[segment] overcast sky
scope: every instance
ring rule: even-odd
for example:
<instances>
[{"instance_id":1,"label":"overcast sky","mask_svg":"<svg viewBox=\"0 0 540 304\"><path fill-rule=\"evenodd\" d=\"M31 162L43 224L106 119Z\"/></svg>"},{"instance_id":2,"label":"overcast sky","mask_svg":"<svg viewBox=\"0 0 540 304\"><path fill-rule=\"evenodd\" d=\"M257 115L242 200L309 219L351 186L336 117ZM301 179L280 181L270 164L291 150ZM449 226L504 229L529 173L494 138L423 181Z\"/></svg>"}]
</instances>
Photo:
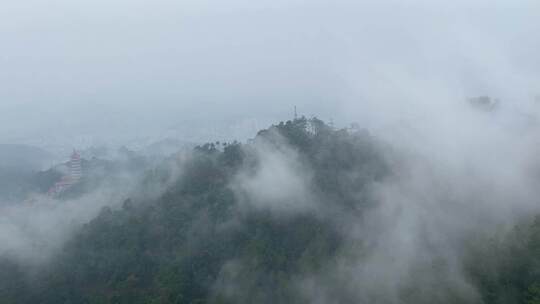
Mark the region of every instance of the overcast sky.
<instances>
[{"instance_id":1,"label":"overcast sky","mask_svg":"<svg viewBox=\"0 0 540 304\"><path fill-rule=\"evenodd\" d=\"M73 141L78 136L93 136L98 143L100 138L125 140L131 136L173 133L178 136L208 133L200 131L203 125L218 131L230 125L261 127L267 122L291 117L293 105L297 105L301 113L335 121L397 119L413 105L437 104L439 98L459 102L468 96L492 94L510 102L529 102L540 90L540 2L535 0L447 1L395 0L373 1L317 0L233 0L229 1L195 0L174 1L170 0L80 0L4 0L0 5L0 143L59 138Z\"/></svg>"}]
</instances>

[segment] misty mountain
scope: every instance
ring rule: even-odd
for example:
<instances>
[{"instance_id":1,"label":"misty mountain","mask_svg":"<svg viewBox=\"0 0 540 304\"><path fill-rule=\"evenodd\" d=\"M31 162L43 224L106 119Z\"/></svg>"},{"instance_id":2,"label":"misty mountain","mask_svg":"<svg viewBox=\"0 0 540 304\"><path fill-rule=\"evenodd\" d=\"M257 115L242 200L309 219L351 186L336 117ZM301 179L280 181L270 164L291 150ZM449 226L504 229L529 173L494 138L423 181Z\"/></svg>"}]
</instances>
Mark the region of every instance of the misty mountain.
<instances>
[{"instance_id":1,"label":"misty mountain","mask_svg":"<svg viewBox=\"0 0 540 304\"><path fill-rule=\"evenodd\" d=\"M349 213L357 214L370 207L369 195L364 188L368 183L382 179L389 171L378 150L378 144L365 133L350 133L345 130L335 131L321 121L300 119L282 123L260 132L251 144L227 143L197 146L183 162L175 156L147 173L140 183L138 195L126 199L119 209L105 208L68 241L51 263L25 273L24 266L5 257L3 264L4 274L21 284L13 288L5 284L12 284L12 279L0 281L3 299L20 303L39 301L43 303L145 303L156 301L160 303L223 302L242 302L255 299L266 302L275 297L286 302L301 297L287 287L296 275L320 270L344 244L339 232L341 224L329 216L345 217ZM266 181L267 170L279 170L284 183L282 189L265 189L257 183ZM288 170L288 158L293 156L313 170L307 179ZM252 291L241 295L231 294L222 284L238 284L237 288L248 288ZM168 185L157 198L149 199L143 195L157 185ZM329 213L322 218L315 215L318 209ZM359 194L367 198L360 202L356 199ZM262 193L255 201L253 191ZM316 193L304 192L304 185ZM252 180L255 184L245 184L244 179ZM175 167L182 169L176 178ZM284 213L285 217L281 219L275 215ZM352 175L359 169L362 175Z\"/></svg>"},{"instance_id":2,"label":"misty mountain","mask_svg":"<svg viewBox=\"0 0 540 304\"><path fill-rule=\"evenodd\" d=\"M540 1L315 0L167 0L141 1L5 0L0 7L0 304L435 304L540 304Z\"/></svg>"},{"instance_id":3,"label":"misty mountain","mask_svg":"<svg viewBox=\"0 0 540 304\"><path fill-rule=\"evenodd\" d=\"M420 205L412 202L394 210L385 205L383 196L397 190L378 191L384 185L390 185L406 172L407 161L394 149L361 129L336 129L317 119L301 118L277 124L261 131L248 143L209 143L198 146L188 153L175 154L154 165L134 153L128 162L85 160L85 168L95 167L82 188L58 199L70 204L82 204L84 200L68 200L92 193L92 188L124 184L120 172L141 176L130 181L136 185L115 203L102 207L96 215L69 228L75 230L52 253L45 263L25 262L26 250L42 250L52 243L33 241L28 248L0 253L0 303L324 303L536 303L540 298L539 251L540 222L531 216L522 217L513 229L500 229L485 222L480 227L493 227L492 231L475 228L456 235L440 219L431 227L430 220L439 217L434 209L418 222L428 226L421 228L404 250L392 227ZM455 218L449 205L435 205L447 217ZM444 191L439 199L448 203L457 198ZM426 205L412 214L427 212L431 207ZM430 237L436 230L444 232L444 236ZM88 195L89 201L104 198ZM455 254L447 246L460 249ZM398 234L408 233L403 229L397 229ZM402 200L411 198L403 192ZM363 269L369 270L364 279Z\"/></svg>"}]
</instances>

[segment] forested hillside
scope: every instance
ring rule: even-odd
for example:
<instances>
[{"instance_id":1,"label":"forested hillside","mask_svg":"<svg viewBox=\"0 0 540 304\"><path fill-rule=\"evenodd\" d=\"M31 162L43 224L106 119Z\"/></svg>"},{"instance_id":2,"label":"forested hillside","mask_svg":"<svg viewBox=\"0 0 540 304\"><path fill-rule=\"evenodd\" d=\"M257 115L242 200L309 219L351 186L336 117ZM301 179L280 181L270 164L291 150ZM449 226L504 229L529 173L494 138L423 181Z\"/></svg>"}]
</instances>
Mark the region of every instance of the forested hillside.
<instances>
[{"instance_id":1,"label":"forested hillside","mask_svg":"<svg viewBox=\"0 0 540 304\"><path fill-rule=\"evenodd\" d=\"M130 168L147 168L136 192L122 203L120 208L104 207L97 217L79 229L52 259L44 265L29 265L5 256L0 263L0 303L89 303L133 304L142 303L410 303L540 303L540 219L525 218L514 228L503 233L481 233L462 237L459 267L443 256L433 255L418 265L408 266L403 277L394 286L369 286L369 280L354 284L355 269L366 266L375 282L387 273L371 268L367 258L378 243L379 234L368 235L370 216L376 211L380 198L374 190L378 185L394 178L400 167L399 158L394 156L392 150L364 131L332 128L320 120L300 118L273 126L259 132L250 143L210 143L196 147L189 155L174 155L153 168L137 157L130 160ZM86 182L85 188L98 185ZM351 233L360 227L364 231Z\"/></svg>"}]
</instances>

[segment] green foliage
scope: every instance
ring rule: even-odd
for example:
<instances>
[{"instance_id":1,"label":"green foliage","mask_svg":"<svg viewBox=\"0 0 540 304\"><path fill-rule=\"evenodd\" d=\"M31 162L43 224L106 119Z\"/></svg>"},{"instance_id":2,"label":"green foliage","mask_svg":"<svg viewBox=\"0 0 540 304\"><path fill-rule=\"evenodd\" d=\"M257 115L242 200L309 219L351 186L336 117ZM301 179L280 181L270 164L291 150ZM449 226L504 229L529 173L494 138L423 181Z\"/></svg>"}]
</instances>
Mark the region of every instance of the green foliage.
<instances>
[{"instance_id":1,"label":"green foliage","mask_svg":"<svg viewBox=\"0 0 540 304\"><path fill-rule=\"evenodd\" d=\"M471 253L466 269L474 283L478 288L485 303L539 303L540 297L540 216L531 222L525 222L516 227L507 235L494 237L490 239L482 239L476 240L475 249Z\"/></svg>"},{"instance_id":2,"label":"green foliage","mask_svg":"<svg viewBox=\"0 0 540 304\"><path fill-rule=\"evenodd\" d=\"M243 209L230 185L241 170L256 170L251 146L262 140L278 147L284 145L296 151L300 157L313 171L311 190L338 216L343 213L363 213L376 202L369 195L369 185L388 176L391 169L382 156L380 144L365 132L336 130L315 118L283 122L259 132L253 143L210 143L196 147L187 161L182 163L173 157L147 171L141 181L139 195L125 201L120 209L103 208L99 215L77 232L50 264L31 271L8 259L0 260L0 303L34 303L135 304L139 303L166 304L195 303L306 303L295 284L298 277L321 272L346 245L336 226L339 221L307 213L278 216L267 210ZM468 249L466 272L479 291L484 303L540 303L540 220L517 227L511 236L490 239L480 238L472 241ZM93 173L80 187L65 195L79 195L113 172L121 171L136 172L140 167L147 168L145 160L126 152L129 157L123 164L94 160L83 163ZM404 295L404 301L413 303L420 290L412 289ZM164 187L157 197L148 194L157 184ZM46 173L38 179L45 185L50 178Z\"/></svg>"}]
</instances>

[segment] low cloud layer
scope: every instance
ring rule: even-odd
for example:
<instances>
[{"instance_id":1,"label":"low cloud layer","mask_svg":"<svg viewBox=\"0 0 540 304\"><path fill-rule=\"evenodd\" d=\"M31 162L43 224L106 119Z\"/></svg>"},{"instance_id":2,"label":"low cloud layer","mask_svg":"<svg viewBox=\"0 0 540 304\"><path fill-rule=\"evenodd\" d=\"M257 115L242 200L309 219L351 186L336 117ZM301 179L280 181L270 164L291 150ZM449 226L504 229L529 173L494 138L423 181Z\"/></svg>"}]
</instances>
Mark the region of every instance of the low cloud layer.
<instances>
[{"instance_id":1,"label":"low cloud layer","mask_svg":"<svg viewBox=\"0 0 540 304\"><path fill-rule=\"evenodd\" d=\"M0 226L0 257L12 259L26 265L39 265L56 255L66 241L85 224L97 216L102 207L109 206L117 206L127 197L118 193L118 190L108 189L99 189L80 198L61 201L42 196L35 198L32 202L13 204L1 207Z\"/></svg>"},{"instance_id":2,"label":"low cloud layer","mask_svg":"<svg viewBox=\"0 0 540 304\"><path fill-rule=\"evenodd\" d=\"M322 218L330 219L340 228L346 244L337 255L320 273L299 278L297 287L311 303L360 302L400 303L404 301L478 303L479 295L468 274L464 272L467 245L475 240L509 232L515 225L539 211L540 158L538 158L539 124L536 112L503 107L493 111L478 109L469 104L457 102L445 108L445 114L420 117L415 120L404 120L389 128L374 130L385 147L384 156L391 165L391 174L381 181L373 182L365 189L376 204L365 213L340 214L316 207L318 203L336 208L335 202L315 195L311 170L292 148L277 150L265 144L256 145L256 156L262 164L249 173L241 173L237 188L247 193L246 203L256 208L267 208L278 216L297 215L303 212L316 212ZM237 272L245 266L239 261L232 261L223 270L224 276L232 280ZM224 291L242 298L243 293L225 284ZM359 194L357 204L361 204L366 197Z\"/></svg>"},{"instance_id":3,"label":"low cloud layer","mask_svg":"<svg viewBox=\"0 0 540 304\"><path fill-rule=\"evenodd\" d=\"M309 167L304 164L298 152L288 147L283 138L278 134L273 134L280 143L277 145L262 139L256 143L248 153L252 153L256 163L255 168L240 173L231 187L236 193L242 204L250 206L260 210L268 210L284 214L308 211L316 208L317 204L316 197L312 195L310 188L312 176Z\"/></svg>"}]
</instances>

